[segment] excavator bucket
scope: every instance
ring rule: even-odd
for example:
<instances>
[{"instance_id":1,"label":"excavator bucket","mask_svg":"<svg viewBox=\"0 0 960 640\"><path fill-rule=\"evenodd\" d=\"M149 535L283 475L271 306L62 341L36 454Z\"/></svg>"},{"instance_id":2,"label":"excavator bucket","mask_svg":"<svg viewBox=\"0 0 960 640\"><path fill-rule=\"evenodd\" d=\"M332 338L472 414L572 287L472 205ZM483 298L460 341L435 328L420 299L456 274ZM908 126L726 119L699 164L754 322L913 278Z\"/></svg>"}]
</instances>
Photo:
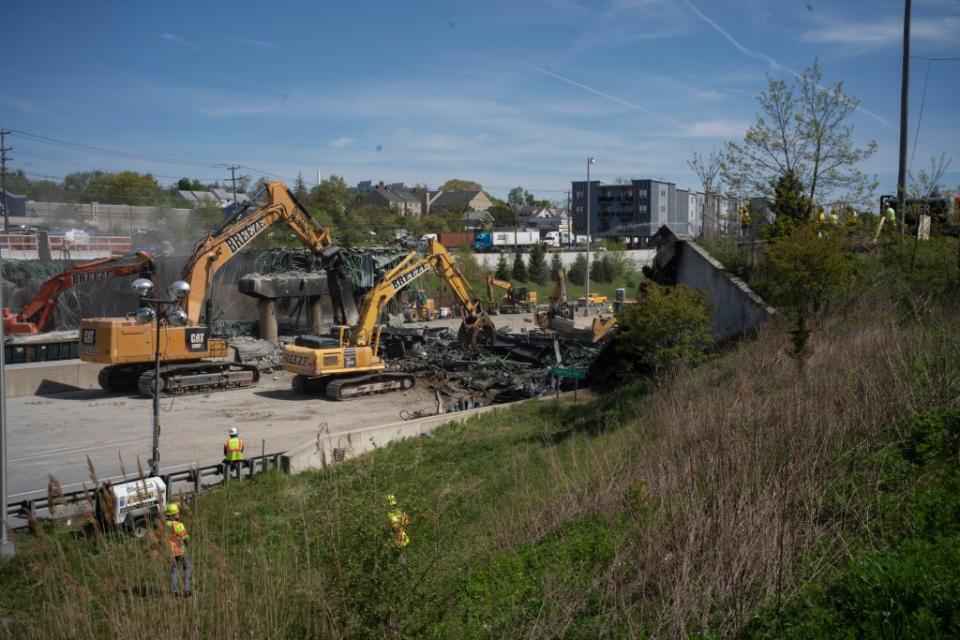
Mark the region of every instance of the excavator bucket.
<instances>
[{"instance_id":1,"label":"excavator bucket","mask_svg":"<svg viewBox=\"0 0 960 640\"><path fill-rule=\"evenodd\" d=\"M462 323L458 332L458 340L460 344L474 350L479 345L493 346L496 341L496 329L493 323L485 313L476 318L472 323L466 320Z\"/></svg>"}]
</instances>

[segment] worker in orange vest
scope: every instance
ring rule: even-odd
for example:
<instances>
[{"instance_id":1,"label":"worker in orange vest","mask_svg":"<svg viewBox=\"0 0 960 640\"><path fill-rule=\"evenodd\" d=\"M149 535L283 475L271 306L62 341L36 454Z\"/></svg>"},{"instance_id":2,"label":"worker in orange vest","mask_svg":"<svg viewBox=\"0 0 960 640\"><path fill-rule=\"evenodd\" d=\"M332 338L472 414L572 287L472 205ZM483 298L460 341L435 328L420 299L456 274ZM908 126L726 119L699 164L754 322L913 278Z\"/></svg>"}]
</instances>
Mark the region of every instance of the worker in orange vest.
<instances>
[{"instance_id":1,"label":"worker in orange vest","mask_svg":"<svg viewBox=\"0 0 960 640\"><path fill-rule=\"evenodd\" d=\"M244 455L244 441L238 437L238 429L234 427L229 430L229 438L224 444L223 450L226 475L236 470L239 478L239 471L241 467Z\"/></svg>"},{"instance_id":2,"label":"worker in orange vest","mask_svg":"<svg viewBox=\"0 0 960 640\"><path fill-rule=\"evenodd\" d=\"M176 503L166 505L166 546L173 558L171 573L171 585L173 595L178 596L182 595L187 597L192 596L191 568L188 556L186 554L186 547L189 537L186 528L180 520L179 507ZM181 591L181 575L183 579L183 591Z\"/></svg>"}]
</instances>

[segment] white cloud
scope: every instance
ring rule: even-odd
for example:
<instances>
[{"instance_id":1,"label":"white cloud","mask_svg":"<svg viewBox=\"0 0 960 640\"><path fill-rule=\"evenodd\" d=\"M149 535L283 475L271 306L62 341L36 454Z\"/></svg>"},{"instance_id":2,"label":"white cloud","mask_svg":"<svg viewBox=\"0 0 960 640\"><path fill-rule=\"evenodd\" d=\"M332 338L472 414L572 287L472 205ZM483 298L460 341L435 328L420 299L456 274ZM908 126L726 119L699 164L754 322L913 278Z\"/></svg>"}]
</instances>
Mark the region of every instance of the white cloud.
<instances>
[{"instance_id":1,"label":"white cloud","mask_svg":"<svg viewBox=\"0 0 960 640\"><path fill-rule=\"evenodd\" d=\"M708 119L695 121L688 125L685 131L685 136L696 137L723 137L725 138L742 136L748 127L748 123L744 121L725 119Z\"/></svg>"},{"instance_id":2,"label":"white cloud","mask_svg":"<svg viewBox=\"0 0 960 640\"><path fill-rule=\"evenodd\" d=\"M199 47L196 45L172 33L162 33L159 37L167 41L182 47L194 50L199 51Z\"/></svg>"},{"instance_id":3,"label":"white cloud","mask_svg":"<svg viewBox=\"0 0 960 640\"><path fill-rule=\"evenodd\" d=\"M29 101L20 99L3 97L5 98L0 98L0 104L5 104L17 110L28 113L40 113L45 110Z\"/></svg>"},{"instance_id":4,"label":"white cloud","mask_svg":"<svg viewBox=\"0 0 960 640\"><path fill-rule=\"evenodd\" d=\"M871 23L855 22L844 19L838 19L825 22L819 27L804 32L801 37L802 41L819 44L830 44L855 48L872 49L901 44L903 35L903 24L900 18L893 17ZM935 19L916 19L911 21L911 41L952 42L960 35L960 18L942 17Z\"/></svg>"},{"instance_id":5,"label":"white cloud","mask_svg":"<svg viewBox=\"0 0 960 640\"><path fill-rule=\"evenodd\" d=\"M242 37L226 37L225 40L232 43L250 47L268 50L277 50L279 47L272 42L250 38Z\"/></svg>"},{"instance_id":6,"label":"white cloud","mask_svg":"<svg viewBox=\"0 0 960 640\"><path fill-rule=\"evenodd\" d=\"M351 138L347 137L338 137L328 143L328 146L335 149L341 149L350 145L355 141Z\"/></svg>"}]
</instances>

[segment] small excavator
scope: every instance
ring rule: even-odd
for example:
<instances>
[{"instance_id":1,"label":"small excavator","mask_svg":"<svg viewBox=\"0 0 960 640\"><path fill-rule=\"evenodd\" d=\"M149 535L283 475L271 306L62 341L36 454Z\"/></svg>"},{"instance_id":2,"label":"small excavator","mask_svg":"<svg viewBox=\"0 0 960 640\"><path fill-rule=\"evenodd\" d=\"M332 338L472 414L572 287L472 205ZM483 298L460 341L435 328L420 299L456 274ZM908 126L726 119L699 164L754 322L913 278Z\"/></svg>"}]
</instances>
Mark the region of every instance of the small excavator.
<instances>
[{"instance_id":1,"label":"small excavator","mask_svg":"<svg viewBox=\"0 0 960 640\"><path fill-rule=\"evenodd\" d=\"M352 327L340 326L338 337L299 336L295 343L284 345L283 368L296 374L292 388L303 393L324 392L329 399L338 400L363 395L408 389L414 386L415 378L410 373L385 372L386 364L378 352L382 326L377 324L384 305L402 289L424 274L432 270L447 283L459 304L462 320L458 335L460 343L474 347L478 344L494 344L496 335L495 327L481 307L480 300L473 296L468 282L455 264L452 257L442 244L432 238L427 240L425 250L414 251L388 273L363 299L357 323Z\"/></svg>"},{"instance_id":2,"label":"small excavator","mask_svg":"<svg viewBox=\"0 0 960 640\"><path fill-rule=\"evenodd\" d=\"M209 337L209 327L201 322L201 309L205 309L208 323L211 316L210 301L206 300L215 273L235 255L273 224L283 221L330 268L334 261L337 247L333 246L329 230L322 228L284 183L275 180L265 185L266 203L252 212L252 203L213 229L198 243L180 276L191 288L181 304L187 319L186 326L160 325L161 367L159 380L155 380L154 364L156 321L141 325L133 317L84 319L81 323L79 352L80 360L107 365L99 373L99 383L105 389L123 391L138 389L143 395L152 395L155 383L166 394L203 392L250 386L259 380L259 371L255 366L226 361L227 347L225 340Z\"/></svg>"},{"instance_id":3,"label":"small excavator","mask_svg":"<svg viewBox=\"0 0 960 640\"><path fill-rule=\"evenodd\" d=\"M486 283L488 302L488 309L492 310L497 309L505 313L522 312L528 312L534 309L538 302L538 295L536 291L531 291L526 287L514 287L512 283L494 277L487 271L486 278ZM494 288L504 289L505 293L502 299L503 309L499 308L494 299Z\"/></svg>"},{"instance_id":4,"label":"small excavator","mask_svg":"<svg viewBox=\"0 0 960 640\"><path fill-rule=\"evenodd\" d=\"M75 286L92 282L135 275L150 279L157 270L152 257L143 251L118 257L102 258L72 266L45 281L31 300L18 313L14 313L8 308L4 307L2 311L4 335L27 334L35 334L48 330L53 318L57 303L62 293Z\"/></svg>"},{"instance_id":5,"label":"small excavator","mask_svg":"<svg viewBox=\"0 0 960 640\"><path fill-rule=\"evenodd\" d=\"M549 308L545 311L535 311L534 322L539 329L551 329L550 323L554 318L573 319L573 310L567 302L565 269L560 268L557 274L556 283L554 289L549 298Z\"/></svg>"}]
</instances>

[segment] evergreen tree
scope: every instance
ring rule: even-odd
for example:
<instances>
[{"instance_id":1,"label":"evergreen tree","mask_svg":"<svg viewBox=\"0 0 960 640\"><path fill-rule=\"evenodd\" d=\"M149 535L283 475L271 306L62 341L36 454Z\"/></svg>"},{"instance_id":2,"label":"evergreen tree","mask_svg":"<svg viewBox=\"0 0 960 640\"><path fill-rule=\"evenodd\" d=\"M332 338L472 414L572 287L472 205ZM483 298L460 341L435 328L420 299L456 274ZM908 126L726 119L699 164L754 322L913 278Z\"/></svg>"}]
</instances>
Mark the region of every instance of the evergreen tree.
<instances>
[{"instance_id":1,"label":"evergreen tree","mask_svg":"<svg viewBox=\"0 0 960 640\"><path fill-rule=\"evenodd\" d=\"M528 272L522 254L518 249L514 259L512 273L512 280L516 282L527 282L529 278Z\"/></svg>"},{"instance_id":2,"label":"evergreen tree","mask_svg":"<svg viewBox=\"0 0 960 640\"><path fill-rule=\"evenodd\" d=\"M776 227L777 235L788 235L811 217L810 203L804 195L804 185L793 171L787 170L773 182L773 187L775 196L772 209L776 216Z\"/></svg>"},{"instance_id":3,"label":"evergreen tree","mask_svg":"<svg viewBox=\"0 0 960 640\"><path fill-rule=\"evenodd\" d=\"M582 285L585 283L587 272L587 261L584 253L579 253L577 257L567 273L567 277L570 282L577 285Z\"/></svg>"},{"instance_id":4,"label":"evergreen tree","mask_svg":"<svg viewBox=\"0 0 960 640\"><path fill-rule=\"evenodd\" d=\"M301 172L298 172L297 178L295 184L294 192L296 196L301 202L305 201L308 194Z\"/></svg>"},{"instance_id":5,"label":"evergreen tree","mask_svg":"<svg viewBox=\"0 0 960 640\"><path fill-rule=\"evenodd\" d=\"M555 281L558 278L559 272L563 267L562 261L559 253L553 253L552 256L550 266L550 278Z\"/></svg>"},{"instance_id":6,"label":"evergreen tree","mask_svg":"<svg viewBox=\"0 0 960 640\"><path fill-rule=\"evenodd\" d=\"M498 259L495 271L495 278L502 280L509 280L511 271L510 266L505 254L501 253Z\"/></svg>"},{"instance_id":7,"label":"evergreen tree","mask_svg":"<svg viewBox=\"0 0 960 640\"><path fill-rule=\"evenodd\" d=\"M530 280L536 284L543 285L547 282L548 276L548 269L545 258L545 254L542 245L536 243L531 249L529 259L528 272Z\"/></svg>"}]
</instances>

